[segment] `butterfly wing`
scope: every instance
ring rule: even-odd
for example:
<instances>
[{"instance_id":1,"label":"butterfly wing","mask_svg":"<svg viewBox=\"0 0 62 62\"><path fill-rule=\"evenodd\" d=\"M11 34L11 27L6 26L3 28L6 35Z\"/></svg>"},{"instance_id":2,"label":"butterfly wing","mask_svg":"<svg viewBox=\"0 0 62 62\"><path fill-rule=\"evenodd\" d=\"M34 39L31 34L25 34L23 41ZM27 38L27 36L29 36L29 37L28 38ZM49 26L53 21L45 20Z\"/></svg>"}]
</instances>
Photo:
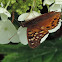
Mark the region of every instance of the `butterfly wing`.
<instances>
[{"instance_id":1,"label":"butterfly wing","mask_svg":"<svg viewBox=\"0 0 62 62\"><path fill-rule=\"evenodd\" d=\"M55 28L58 24L59 22L60 16L60 12L51 12L47 13L35 18L35 19L30 20L22 24L23 27L27 27L27 33L28 43L31 48L34 48L38 46L39 44L40 46L40 41L47 33L48 35L48 31ZM40 34L40 32L41 32L41 33Z\"/></svg>"},{"instance_id":2,"label":"butterfly wing","mask_svg":"<svg viewBox=\"0 0 62 62\"><path fill-rule=\"evenodd\" d=\"M60 12L51 12L44 14L36 18L22 24L24 27L28 27L31 26L31 27L35 26L39 26L40 28L44 28L48 30L54 29L58 24L59 22L60 16Z\"/></svg>"},{"instance_id":3,"label":"butterfly wing","mask_svg":"<svg viewBox=\"0 0 62 62\"><path fill-rule=\"evenodd\" d=\"M28 27L27 32L28 43L31 48L34 48L40 45L40 42L43 37L47 34L48 34L48 30L37 28L29 28Z\"/></svg>"}]
</instances>

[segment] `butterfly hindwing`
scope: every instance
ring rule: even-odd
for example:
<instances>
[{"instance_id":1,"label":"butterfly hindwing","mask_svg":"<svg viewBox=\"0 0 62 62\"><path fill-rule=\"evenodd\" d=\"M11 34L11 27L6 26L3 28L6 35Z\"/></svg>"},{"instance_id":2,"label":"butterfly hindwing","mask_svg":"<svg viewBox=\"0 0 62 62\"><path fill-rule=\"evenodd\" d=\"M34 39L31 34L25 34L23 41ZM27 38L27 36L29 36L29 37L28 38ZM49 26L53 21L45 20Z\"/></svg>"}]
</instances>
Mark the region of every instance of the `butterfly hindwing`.
<instances>
[{"instance_id":1,"label":"butterfly hindwing","mask_svg":"<svg viewBox=\"0 0 62 62\"><path fill-rule=\"evenodd\" d=\"M49 32L47 30L38 28L31 28L33 29L28 28L27 31L27 33L28 43L31 48L34 48L40 45L40 43L41 39Z\"/></svg>"}]
</instances>

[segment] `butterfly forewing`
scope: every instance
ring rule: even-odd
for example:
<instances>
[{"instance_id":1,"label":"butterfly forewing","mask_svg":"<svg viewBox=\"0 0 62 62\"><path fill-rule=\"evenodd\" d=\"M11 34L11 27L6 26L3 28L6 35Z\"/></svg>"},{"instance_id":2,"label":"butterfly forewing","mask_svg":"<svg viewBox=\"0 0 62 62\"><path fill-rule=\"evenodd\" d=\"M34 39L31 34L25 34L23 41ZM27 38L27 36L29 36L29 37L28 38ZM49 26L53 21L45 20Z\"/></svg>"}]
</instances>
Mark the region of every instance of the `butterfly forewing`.
<instances>
[{"instance_id":1,"label":"butterfly forewing","mask_svg":"<svg viewBox=\"0 0 62 62\"><path fill-rule=\"evenodd\" d=\"M44 14L34 19L30 20L29 21L22 24L24 27L31 27L36 26L43 27L48 30L50 30L56 27L58 24L60 17L60 12L51 12Z\"/></svg>"}]
</instances>

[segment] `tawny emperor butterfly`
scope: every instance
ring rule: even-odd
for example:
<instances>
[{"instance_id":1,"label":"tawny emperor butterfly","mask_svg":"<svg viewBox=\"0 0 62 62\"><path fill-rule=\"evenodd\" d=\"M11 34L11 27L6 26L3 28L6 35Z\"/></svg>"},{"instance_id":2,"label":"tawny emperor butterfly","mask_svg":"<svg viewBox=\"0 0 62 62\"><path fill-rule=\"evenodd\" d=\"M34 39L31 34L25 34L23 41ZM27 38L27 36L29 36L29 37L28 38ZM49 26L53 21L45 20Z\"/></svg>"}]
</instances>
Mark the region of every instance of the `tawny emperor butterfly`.
<instances>
[{"instance_id":1,"label":"tawny emperor butterfly","mask_svg":"<svg viewBox=\"0 0 62 62\"><path fill-rule=\"evenodd\" d=\"M39 44L40 46L40 41L45 35L49 33L49 30L53 29L58 25L60 17L60 12L48 12L50 13L46 13L40 16L28 21L23 23L22 25L23 27L27 27L27 35L28 43L31 48L34 48L38 46Z\"/></svg>"}]
</instances>

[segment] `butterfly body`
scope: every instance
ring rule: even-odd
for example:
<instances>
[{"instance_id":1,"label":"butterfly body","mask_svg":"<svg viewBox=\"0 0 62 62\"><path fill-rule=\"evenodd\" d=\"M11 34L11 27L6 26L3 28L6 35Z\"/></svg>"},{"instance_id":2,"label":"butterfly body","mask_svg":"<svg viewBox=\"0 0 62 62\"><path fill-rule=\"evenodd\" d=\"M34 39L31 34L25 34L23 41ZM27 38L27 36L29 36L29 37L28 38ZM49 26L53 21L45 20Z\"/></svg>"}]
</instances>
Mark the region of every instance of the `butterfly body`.
<instances>
[{"instance_id":1,"label":"butterfly body","mask_svg":"<svg viewBox=\"0 0 62 62\"><path fill-rule=\"evenodd\" d=\"M27 35L28 43L31 48L34 48L38 46L39 44L40 46L40 42L45 35L49 33L48 29L49 30L50 30L56 27L58 24L60 17L60 12L50 12L48 13L47 13L35 18L35 19L30 20L22 24L23 27L27 27Z\"/></svg>"}]
</instances>

